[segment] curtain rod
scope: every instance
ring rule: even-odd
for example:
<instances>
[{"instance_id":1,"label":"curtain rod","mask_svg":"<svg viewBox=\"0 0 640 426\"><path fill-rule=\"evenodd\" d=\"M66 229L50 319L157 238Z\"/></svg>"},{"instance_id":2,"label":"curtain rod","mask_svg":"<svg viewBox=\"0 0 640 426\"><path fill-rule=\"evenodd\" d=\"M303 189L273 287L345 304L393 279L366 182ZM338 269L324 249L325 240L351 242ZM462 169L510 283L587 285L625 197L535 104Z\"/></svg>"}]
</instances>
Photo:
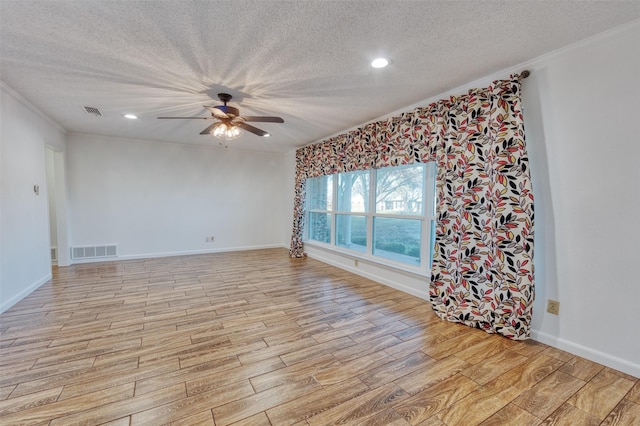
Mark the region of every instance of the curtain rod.
<instances>
[{"instance_id":1,"label":"curtain rod","mask_svg":"<svg viewBox=\"0 0 640 426\"><path fill-rule=\"evenodd\" d=\"M529 77L530 73L530 71L528 70L524 70L520 73L519 77L524 79L525 78Z\"/></svg>"}]
</instances>

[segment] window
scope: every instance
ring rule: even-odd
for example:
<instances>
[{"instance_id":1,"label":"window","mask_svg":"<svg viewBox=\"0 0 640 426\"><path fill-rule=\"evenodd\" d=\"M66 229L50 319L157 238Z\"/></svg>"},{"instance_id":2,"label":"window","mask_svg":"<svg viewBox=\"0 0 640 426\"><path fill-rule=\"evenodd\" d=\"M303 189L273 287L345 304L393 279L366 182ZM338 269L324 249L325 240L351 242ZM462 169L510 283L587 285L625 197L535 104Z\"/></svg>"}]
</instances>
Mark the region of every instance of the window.
<instances>
[{"instance_id":1,"label":"window","mask_svg":"<svg viewBox=\"0 0 640 426\"><path fill-rule=\"evenodd\" d=\"M330 175L307 179L307 239L326 243L330 243L331 231L331 214L333 203L333 176Z\"/></svg>"},{"instance_id":2,"label":"window","mask_svg":"<svg viewBox=\"0 0 640 426\"><path fill-rule=\"evenodd\" d=\"M336 231L336 235L335 242L337 246L362 252L366 252L367 242L367 217L364 213L369 212L369 187L370 173L367 171L357 171L359 172L342 173L338 175L337 196Z\"/></svg>"},{"instance_id":3,"label":"window","mask_svg":"<svg viewBox=\"0 0 640 426\"><path fill-rule=\"evenodd\" d=\"M435 226L435 165L431 163L417 163L411 165L387 167L375 170L350 172L307 179L307 224L305 232L305 241L313 243L317 242L328 248L346 252L358 257L410 270L425 272L430 269Z\"/></svg>"},{"instance_id":4,"label":"window","mask_svg":"<svg viewBox=\"0 0 640 426\"><path fill-rule=\"evenodd\" d=\"M423 201L425 197L425 164L417 164L409 166L384 168L376 171L376 212L374 216L373 231L373 254L382 257L414 265L420 266L422 255Z\"/></svg>"}]
</instances>

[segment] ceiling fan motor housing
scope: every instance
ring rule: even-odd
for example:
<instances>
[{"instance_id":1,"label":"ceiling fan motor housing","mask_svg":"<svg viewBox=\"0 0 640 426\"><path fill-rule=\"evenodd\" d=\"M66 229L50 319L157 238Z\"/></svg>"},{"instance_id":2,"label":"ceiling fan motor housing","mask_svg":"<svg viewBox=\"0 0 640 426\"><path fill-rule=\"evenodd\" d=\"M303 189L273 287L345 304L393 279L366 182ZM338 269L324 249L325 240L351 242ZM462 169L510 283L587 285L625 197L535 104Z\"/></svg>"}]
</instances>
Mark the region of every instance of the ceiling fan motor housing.
<instances>
[{"instance_id":1,"label":"ceiling fan motor housing","mask_svg":"<svg viewBox=\"0 0 640 426\"><path fill-rule=\"evenodd\" d=\"M215 108L223 112L229 116L236 117L240 116L239 115L239 109L230 106L224 105L218 105L220 106L216 106L212 107Z\"/></svg>"}]
</instances>

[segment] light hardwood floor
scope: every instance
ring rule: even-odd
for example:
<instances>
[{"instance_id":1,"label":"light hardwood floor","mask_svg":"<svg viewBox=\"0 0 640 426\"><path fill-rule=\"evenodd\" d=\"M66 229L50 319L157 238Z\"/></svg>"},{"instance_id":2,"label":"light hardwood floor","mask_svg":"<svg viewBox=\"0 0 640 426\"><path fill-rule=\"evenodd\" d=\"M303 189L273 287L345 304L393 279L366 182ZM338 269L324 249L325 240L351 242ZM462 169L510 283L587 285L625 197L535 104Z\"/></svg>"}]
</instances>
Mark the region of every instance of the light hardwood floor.
<instances>
[{"instance_id":1,"label":"light hardwood floor","mask_svg":"<svg viewBox=\"0 0 640 426\"><path fill-rule=\"evenodd\" d=\"M153 425L168 424L191 425L327 425L340 424L397 425L555 425L640 424L640 382L636 378L533 341L517 342L438 319L425 301L311 259L290 260L285 249L240 252L78 265L54 270L53 279L0 316L0 425L36 424L65 425Z\"/></svg>"}]
</instances>

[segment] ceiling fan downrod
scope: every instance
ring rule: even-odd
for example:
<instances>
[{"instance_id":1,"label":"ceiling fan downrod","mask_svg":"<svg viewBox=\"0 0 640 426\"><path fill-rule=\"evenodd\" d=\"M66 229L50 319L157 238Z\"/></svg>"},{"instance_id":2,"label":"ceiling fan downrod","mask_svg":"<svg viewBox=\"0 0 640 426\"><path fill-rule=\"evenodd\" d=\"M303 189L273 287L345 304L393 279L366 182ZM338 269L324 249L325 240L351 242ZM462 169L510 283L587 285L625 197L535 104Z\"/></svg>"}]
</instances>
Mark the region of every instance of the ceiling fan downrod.
<instances>
[{"instance_id":1,"label":"ceiling fan downrod","mask_svg":"<svg viewBox=\"0 0 640 426\"><path fill-rule=\"evenodd\" d=\"M229 102L232 98L232 97L230 94L224 93L218 93L218 97L224 104L226 106L228 101Z\"/></svg>"}]
</instances>

